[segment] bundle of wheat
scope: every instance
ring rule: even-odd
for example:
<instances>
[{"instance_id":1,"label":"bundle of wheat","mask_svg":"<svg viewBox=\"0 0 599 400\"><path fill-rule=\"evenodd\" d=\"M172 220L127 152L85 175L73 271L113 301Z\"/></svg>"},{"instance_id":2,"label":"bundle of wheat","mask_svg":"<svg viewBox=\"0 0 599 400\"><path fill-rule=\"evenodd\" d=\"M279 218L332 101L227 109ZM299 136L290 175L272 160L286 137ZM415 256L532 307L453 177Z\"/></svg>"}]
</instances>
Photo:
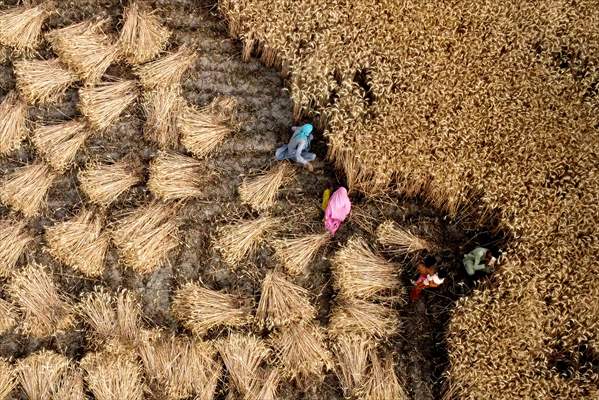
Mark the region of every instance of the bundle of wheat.
<instances>
[{"instance_id":1,"label":"bundle of wheat","mask_svg":"<svg viewBox=\"0 0 599 400\"><path fill-rule=\"evenodd\" d=\"M43 23L50 14L50 2L33 7L17 7L6 11L0 14L0 44L12 47L19 53L27 53L31 52L37 48L41 41L41 33Z\"/></svg>"},{"instance_id":2,"label":"bundle of wheat","mask_svg":"<svg viewBox=\"0 0 599 400\"><path fill-rule=\"evenodd\" d=\"M0 276L7 277L13 272L20 257L27 246L34 238L25 230L26 225L26 221L0 220L0 258L1 262L0 271Z\"/></svg>"},{"instance_id":3,"label":"bundle of wheat","mask_svg":"<svg viewBox=\"0 0 599 400\"><path fill-rule=\"evenodd\" d=\"M53 399L70 400L82 400L86 399L84 392L84 384L81 370L80 370L71 366L66 373L64 373L59 381L57 386L54 390Z\"/></svg>"},{"instance_id":4,"label":"bundle of wheat","mask_svg":"<svg viewBox=\"0 0 599 400\"><path fill-rule=\"evenodd\" d=\"M377 240L383 245L391 248L393 252L399 255L404 255L424 250L431 250L435 248L430 241L415 235L409 231L401 228L391 219L380 224L376 231Z\"/></svg>"},{"instance_id":5,"label":"bundle of wheat","mask_svg":"<svg viewBox=\"0 0 599 400\"><path fill-rule=\"evenodd\" d=\"M138 162L124 159L111 164L101 163L94 163L89 165L83 170L79 172L78 177L80 183L80 187L89 198L92 203L105 207L111 204L123 193L133 186L141 182L142 178L142 165Z\"/></svg>"},{"instance_id":6,"label":"bundle of wheat","mask_svg":"<svg viewBox=\"0 0 599 400\"><path fill-rule=\"evenodd\" d=\"M312 323L310 324L298 324L287 326L273 336L272 341L273 347L276 351L277 358L283 367L283 372L291 379L295 380L299 386L305 388L314 383L323 380L325 376L324 371L331 369L333 365L331 356L324 341L324 334L321 328Z\"/></svg>"},{"instance_id":7,"label":"bundle of wheat","mask_svg":"<svg viewBox=\"0 0 599 400\"><path fill-rule=\"evenodd\" d=\"M301 321L305 321L313 319L316 315L316 311L309 299L310 293L305 289L288 281L283 274L275 272L269 272L264 279L260 298L256 313L256 319L260 326L264 327L271 328Z\"/></svg>"},{"instance_id":8,"label":"bundle of wheat","mask_svg":"<svg viewBox=\"0 0 599 400\"><path fill-rule=\"evenodd\" d=\"M5 204L14 208L22 213L27 217L32 217L37 215L40 211L44 202L46 195L56 176L44 163L36 163L18 168L6 177L0 189L0 201Z\"/></svg>"},{"instance_id":9,"label":"bundle of wheat","mask_svg":"<svg viewBox=\"0 0 599 400\"><path fill-rule=\"evenodd\" d=\"M78 215L71 219L53 226L46 229L45 238L50 250L51 254L62 262L72 267L87 276L92 277L98 277L104 272L104 261L109 243L109 238L106 232L102 232L103 225L103 220L102 216L97 214L93 211L84 209Z\"/></svg>"},{"instance_id":10,"label":"bundle of wheat","mask_svg":"<svg viewBox=\"0 0 599 400\"><path fill-rule=\"evenodd\" d=\"M138 95L137 82L129 80L119 80L112 82L101 82L93 87L84 87L79 90L80 96L79 108L81 112L89 121L92 127L99 130L105 129L118 120L121 114L134 102Z\"/></svg>"},{"instance_id":11,"label":"bundle of wheat","mask_svg":"<svg viewBox=\"0 0 599 400\"><path fill-rule=\"evenodd\" d=\"M245 178L240 185L238 190L242 202L249 205L256 210L265 210L272 207L275 203L277 194L281 186L286 182L290 181L293 176L294 171L290 164L286 162L281 162L264 174L251 178Z\"/></svg>"},{"instance_id":12,"label":"bundle of wheat","mask_svg":"<svg viewBox=\"0 0 599 400\"><path fill-rule=\"evenodd\" d=\"M278 225L279 221L277 218L266 216L253 220L240 222L217 228L217 238L214 245L221 253L225 262L231 266L235 266L244 259L254 252L258 246L264 239L265 235L271 231Z\"/></svg>"},{"instance_id":13,"label":"bundle of wheat","mask_svg":"<svg viewBox=\"0 0 599 400\"><path fill-rule=\"evenodd\" d=\"M156 196L164 201L186 199L201 196L204 192L204 187L213 174L206 170L206 166L201 162L189 157L173 152L168 152L160 151L151 163L150 168L150 174L147 186Z\"/></svg>"},{"instance_id":14,"label":"bundle of wheat","mask_svg":"<svg viewBox=\"0 0 599 400\"><path fill-rule=\"evenodd\" d=\"M261 383L259 381L260 377L259 371L262 363L266 361L270 354L270 350L266 346L262 340L254 336L232 333L226 338L220 340L217 344L218 349L229 375L230 382L241 396L248 396L256 390L255 387Z\"/></svg>"},{"instance_id":15,"label":"bundle of wheat","mask_svg":"<svg viewBox=\"0 0 599 400\"><path fill-rule=\"evenodd\" d=\"M175 86L179 84L183 75L187 69L191 67L198 57L195 51L184 46L182 46L175 52L167 55L159 59L143 65L136 68L136 72L144 88L151 89L161 86Z\"/></svg>"},{"instance_id":16,"label":"bundle of wheat","mask_svg":"<svg viewBox=\"0 0 599 400\"><path fill-rule=\"evenodd\" d=\"M32 264L16 273L8 285L7 291L16 304L23 318L19 327L26 333L36 337L43 337L55 334L70 327L74 321L71 306L54 282L52 277L45 267Z\"/></svg>"},{"instance_id":17,"label":"bundle of wheat","mask_svg":"<svg viewBox=\"0 0 599 400\"><path fill-rule=\"evenodd\" d=\"M387 306L357 299L343 299L338 300L332 312L329 324L329 330L333 335L354 334L358 334L365 335L371 338L380 339L385 339L397 333L399 328L399 320L395 311L391 308Z\"/></svg>"},{"instance_id":18,"label":"bundle of wheat","mask_svg":"<svg viewBox=\"0 0 599 400\"><path fill-rule=\"evenodd\" d=\"M5 97L0 105L0 154L4 155L18 148L28 132L26 124L27 114L27 106L24 102L20 100L16 92L10 91Z\"/></svg>"},{"instance_id":19,"label":"bundle of wheat","mask_svg":"<svg viewBox=\"0 0 599 400\"><path fill-rule=\"evenodd\" d=\"M359 398L367 400L382 400L391 399L404 400L409 398L400 383L395 372L395 366L392 357L387 357L385 361L381 362L375 351L370 354L371 361L371 365L368 371L368 377L361 388L357 390Z\"/></svg>"},{"instance_id":20,"label":"bundle of wheat","mask_svg":"<svg viewBox=\"0 0 599 400\"><path fill-rule=\"evenodd\" d=\"M281 378L279 371L275 367L269 371L265 369L261 371L260 376L250 393L245 396L246 399L251 400L275 400L279 398L277 395L278 388Z\"/></svg>"},{"instance_id":21,"label":"bundle of wheat","mask_svg":"<svg viewBox=\"0 0 599 400\"><path fill-rule=\"evenodd\" d=\"M53 59L49 60L21 60L14 62L14 70L16 78L16 86L21 93L30 104L49 104L61 100L69 86L79 79L77 75L63 67L58 59Z\"/></svg>"},{"instance_id":22,"label":"bundle of wheat","mask_svg":"<svg viewBox=\"0 0 599 400\"><path fill-rule=\"evenodd\" d=\"M0 335L4 334L13 329L17 324L17 320L18 316L17 314L17 310L14 305L3 299L0 299Z\"/></svg>"},{"instance_id":23,"label":"bundle of wheat","mask_svg":"<svg viewBox=\"0 0 599 400\"><path fill-rule=\"evenodd\" d=\"M77 120L74 120L59 124L40 126L33 131L32 141L45 160L57 171L62 172L72 164L79 149L92 132L88 129L83 121Z\"/></svg>"},{"instance_id":24,"label":"bundle of wheat","mask_svg":"<svg viewBox=\"0 0 599 400\"><path fill-rule=\"evenodd\" d=\"M164 49L171 34L171 32L161 24L158 17L153 14L141 9L138 2L133 2L125 8L123 15L124 17L124 23L120 33L119 42L123 53L128 62L132 64L142 64L152 60Z\"/></svg>"},{"instance_id":25,"label":"bundle of wheat","mask_svg":"<svg viewBox=\"0 0 599 400\"><path fill-rule=\"evenodd\" d=\"M11 394L16 385L16 380L14 367L4 358L0 358L0 400L7 400Z\"/></svg>"},{"instance_id":26,"label":"bundle of wheat","mask_svg":"<svg viewBox=\"0 0 599 400\"><path fill-rule=\"evenodd\" d=\"M177 146L178 142L177 121L184 101L181 95L179 87L168 86L164 86L145 93L144 96L143 108L146 118L144 129L144 137L148 140L158 144L162 148L172 148Z\"/></svg>"},{"instance_id":27,"label":"bundle of wheat","mask_svg":"<svg viewBox=\"0 0 599 400\"><path fill-rule=\"evenodd\" d=\"M153 203L138 208L123 218L112 232L112 238L126 264L137 272L144 274L151 273L162 265L166 260L170 252L178 247L179 243L178 223L176 217L178 207L168 204Z\"/></svg>"},{"instance_id":28,"label":"bundle of wheat","mask_svg":"<svg viewBox=\"0 0 599 400\"><path fill-rule=\"evenodd\" d=\"M321 247L327 243L331 237L328 231L320 234L313 234L292 238L282 239L276 240L273 244L277 258L284 266L287 272L293 275L308 274L308 267Z\"/></svg>"},{"instance_id":29,"label":"bundle of wheat","mask_svg":"<svg viewBox=\"0 0 599 400\"><path fill-rule=\"evenodd\" d=\"M81 366L85 372L85 380L89 389L97 400L143 400L144 387L142 381L142 372L140 366L131 355L124 351L116 352L105 352L89 353L81 360Z\"/></svg>"},{"instance_id":30,"label":"bundle of wheat","mask_svg":"<svg viewBox=\"0 0 599 400\"><path fill-rule=\"evenodd\" d=\"M342 335L337 337L332 349L336 359L336 367L335 371L340 383L346 398L351 398L356 397L356 392L364 383L368 377L367 371L369 359L374 349L373 343L369 338L359 335Z\"/></svg>"},{"instance_id":31,"label":"bundle of wheat","mask_svg":"<svg viewBox=\"0 0 599 400\"><path fill-rule=\"evenodd\" d=\"M176 318L188 329L198 336L202 336L207 333L210 329L220 326L231 327L238 327L244 325L250 321L250 316L249 309L244 306L245 301L235 296L207 289L193 283L187 283L176 291L172 301L172 311Z\"/></svg>"},{"instance_id":32,"label":"bundle of wheat","mask_svg":"<svg viewBox=\"0 0 599 400\"><path fill-rule=\"evenodd\" d=\"M198 158L203 158L212 152L222 143L225 138L233 133L235 128L233 121L235 114L234 110L238 102L232 97L217 97L207 107L200 109L189 106L184 107L177 120L178 127L181 134L181 142L185 148Z\"/></svg>"},{"instance_id":33,"label":"bundle of wheat","mask_svg":"<svg viewBox=\"0 0 599 400\"><path fill-rule=\"evenodd\" d=\"M26 394L28 399L35 400L46 400L52 398L61 381L68 370L71 364L69 359L62 355L46 350L41 350L19 361L17 369L18 382Z\"/></svg>"}]
</instances>

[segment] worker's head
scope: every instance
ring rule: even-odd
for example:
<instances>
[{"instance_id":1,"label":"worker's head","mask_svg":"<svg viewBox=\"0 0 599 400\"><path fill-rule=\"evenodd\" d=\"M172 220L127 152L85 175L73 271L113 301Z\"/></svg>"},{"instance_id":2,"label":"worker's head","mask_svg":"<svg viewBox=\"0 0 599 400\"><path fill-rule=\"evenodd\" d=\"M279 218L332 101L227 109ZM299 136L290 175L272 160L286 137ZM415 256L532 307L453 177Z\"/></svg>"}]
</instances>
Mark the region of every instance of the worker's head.
<instances>
[{"instance_id":1,"label":"worker's head","mask_svg":"<svg viewBox=\"0 0 599 400\"><path fill-rule=\"evenodd\" d=\"M485 254L485 264L490 267L492 267L496 264L497 260L497 258L496 258L491 250L487 250Z\"/></svg>"},{"instance_id":2,"label":"worker's head","mask_svg":"<svg viewBox=\"0 0 599 400\"><path fill-rule=\"evenodd\" d=\"M427 267L431 267L436 264L436 259L435 257L430 255L426 255L423 259L423 264Z\"/></svg>"},{"instance_id":3,"label":"worker's head","mask_svg":"<svg viewBox=\"0 0 599 400\"><path fill-rule=\"evenodd\" d=\"M305 124L300 127L300 132L302 136L308 138L311 134L313 130L313 125L309 123Z\"/></svg>"},{"instance_id":4,"label":"worker's head","mask_svg":"<svg viewBox=\"0 0 599 400\"><path fill-rule=\"evenodd\" d=\"M446 278L448 275L448 270L446 268L440 267L437 272L437 276L442 279Z\"/></svg>"}]
</instances>

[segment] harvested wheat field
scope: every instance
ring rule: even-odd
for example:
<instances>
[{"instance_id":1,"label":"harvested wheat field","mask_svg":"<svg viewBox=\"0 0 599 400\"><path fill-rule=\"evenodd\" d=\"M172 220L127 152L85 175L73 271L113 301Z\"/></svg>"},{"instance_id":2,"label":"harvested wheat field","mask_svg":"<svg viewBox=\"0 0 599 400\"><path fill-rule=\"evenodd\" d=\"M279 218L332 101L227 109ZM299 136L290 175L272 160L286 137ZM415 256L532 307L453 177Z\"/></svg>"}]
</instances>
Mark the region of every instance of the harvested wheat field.
<instances>
[{"instance_id":1,"label":"harvested wheat field","mask_svg":"<svg viewBox=\"0 0 599 400\"><path fill-rule=\"evenodd\" d=\"M0 111L0 132L4 140L0 153L0 311L0 399L304 400L469 399L589 399L599 397L599 286L597 282L599 175L599 6L590 2L433 4L417 2L246 0L102 1L75 0L71 2L0 1ZM289 140L292 125L314 123L312 170L274 159L275 149ZM323 227L322 192L327 186L348 187L352 211L333 237ZM448 274L440 288L424 290L420 300L410 301L417 260L431 253ZM493 273L467 276L461 257L478 245L505 252Z\"/></svg>"}]
</instances>

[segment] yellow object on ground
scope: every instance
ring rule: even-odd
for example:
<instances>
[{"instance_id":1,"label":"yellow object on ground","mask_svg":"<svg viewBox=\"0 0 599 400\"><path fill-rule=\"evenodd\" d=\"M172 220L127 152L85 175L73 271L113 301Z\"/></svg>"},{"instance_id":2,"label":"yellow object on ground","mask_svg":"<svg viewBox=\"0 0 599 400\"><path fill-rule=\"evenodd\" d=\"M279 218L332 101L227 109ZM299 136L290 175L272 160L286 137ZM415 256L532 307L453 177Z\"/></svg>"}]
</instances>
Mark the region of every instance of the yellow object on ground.
<instances>
[{"instance_id":1,"label":"yellow object on ground","mask_svg":"<svg viewBox=\"0 0 599 400\"><path fill-rule=\"evenodd\" d=\"M325 210L328 204L331 193L331 189L327 189L329 188L325 189L323 193L322 204L321 206L323 211Z\"/></svg>"}]
</instances>

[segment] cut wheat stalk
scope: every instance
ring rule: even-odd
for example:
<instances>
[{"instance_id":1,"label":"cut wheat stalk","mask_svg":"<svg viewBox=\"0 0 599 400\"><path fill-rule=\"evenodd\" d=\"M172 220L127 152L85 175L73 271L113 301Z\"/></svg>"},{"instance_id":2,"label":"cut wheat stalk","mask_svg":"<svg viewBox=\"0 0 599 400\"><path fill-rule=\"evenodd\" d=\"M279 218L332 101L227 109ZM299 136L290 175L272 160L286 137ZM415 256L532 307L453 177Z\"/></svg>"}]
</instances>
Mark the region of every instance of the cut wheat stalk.
<instances>
[{"instance_id":1,"label":"cut wheat stalk","mask_svg":"<svg viewBox=\"0 0 599 400\"><path fill-rule=\"evenodd\" d=\"M8 360L4 358L0 358L0 400L8 400L13 391L17 384L16 377L16 372L14 367L10 364Z\"/></svg>"},{"instance_id":2,"label":"cut wheat stalk","mask_svg":"<svg viewBox=\"0 0 599 400\"><path fill-rule=\"evenodd\" d=\"M88 120L93 128L100 130L105 129L118 120L121 114L134 102L138 95L138 89L135 81L127 80L121 80L113 82L101 82L97 85L93 87L85 87L80 89L80 97L79 108L81 112Z\"/></svg>"},{"instance_id":3,"label":"cut wheat stalk","mask_svg":"<svg viewBox=\"0 0 599 400\"><path fill-rule=\"evenodd\" d=\"M27 119L27 106L18 96L16 92L10 91L5 97L0 105L0 155L8 154L19 147L23 139L27 136L28 132L26 121Z\"/></svg>"},{"instance_id":4,"label":"cut wheat stalk","mask_svg":"<svg viewBox=\"0 0 599 400\"><path fill-rule=\"evenodd\" d=\"M271 232L279 223L279 219L272 217L266 216L253 220L245 221L220 227L217 230L217 238L214 244L215 248L220 251L225 262L231 266L235 266L253 253L264 239L267 233Z\"/></svg>"},{"instance_id":5,"label":"cut wheat stalk","mask_svg":"<svg viewBox=\"0 0 599 400\"><path fill-rule=\"evenodd\" d=\"M363 385L357 392L358 398L366 400L385 400L389 399L406 400L409 398L400 383L395 372L395 368L392 356L388 356L383 362L377 357L376 352L372 352L370 357L371 359L371 367L368 371L368 378Z\"/></svg>"},{"instance_id":6,"label":"cut wheat stalk","mask_svg":"<svg viewBox=\"0 0 599 400\"><path fill-rule=\"evenodd\" d=\"M147 185L151 192L157 197L164 201L188 199L194 197L202 196L204 192L204 188L213 175L210 171L207 171L205 165L201 162L190 157L170 151L168 152L160 151L150 165L149 179Z\"/></svg>"},{"instance_id":7,"label":"cut wheat stalk","mask_svg":"<svg viewBox=\"0 0 599 400\"><path fill-rule=\"evenodd\" d=\"M22 60L14 62L14 68L16 79L16 86L20 92L30 104L50 104L59 101L63 98L66 91L72 84L78 80L78 76L69 70L63 67L58 59L50 60Z\"/></svg>"},{"instance_id":8,"label":"cut wheat stalk","mask_svg":"<svg viewBox=\"0 0 599 400\"><path fill-rule=\"evenodd\" d=\"M331 356L324 341L324 333L322 329L311 322L310 324L298 324L287 326L277 333L272 338L272 345L275 350L277 357L283 368L282 371L289 379L294 380L301 388L306 388L310 385L323 380L325 376L325 371L331 369L333 365Z\"/></svg>"},{"instance_id":9,"label":"cut wheat stalk","mask_svg":"<svg viewBox=\"0 0 599 400\"><path fill-rule=\"evenodd\" d=\"M53 396L60 383L71 364L69 359L62 355L46 350L42 350L19 361L17 368L18 382L30 400L48 400Z\"/></svg>"},{"instance_id":10,"label":"cut wheat stalk","mask_svg":"<svg viewBox=\"0 0 599 400\"><path fill-rule=\"evenodd\" d=\"M282 263L288 273L295 276L305 274L309 271L308 267L320 249L332 238L328 232L318 234L314 234L293 238L279 239L274 241L273 245L277 259Z\"/></svg>"},{"instance_id":11,"label":"cut wheat stalk","mask_svg":"<svg viewBox=\"0 0 599 400\"><path fill-rule=\"evenodd\" d=\"M78 368L72 367L62 375L54 392L52 399L69 400L82 400L86 399L84 392L84 385L82 373Z\"/></svg>"},{"instance_id":12,"label":"cut wheat stalk","mask_svg":"<svg viewBox=\"0 0 599 400\"><path fill-rule=\"evenodd\" d=\"M15 170L6 177L0 188L0 201L5 204L19 211L26 217L33 217L39 214L46 198L46 195L57 175L46 165L40 162L33 164L24 166Z\"/></svg>"},{"instance_id":13,"label":"cut wheat stalk","mask_svg":"<svg viewBox=\"0 0 599 400\"><path fill-rule=\"evenodd\" d=\"M217 327L238 327L247 324L250 320L250 311L244 304L246 301L236 296L204 288L194 283L188 283L176 291L172 301L172 311L176 318L188 329L195 335L200 337L206 334L210 330Z\"/></svg>"},{"instance_id":14,"label":"cut wheat stalk","mask_svg":"<svg viewBox=\"0 0 599 400\"><path fill-rule=\"evenodd\" d=\"M68 38L85 34L100 34L103 32L103 28L109 23L110 19L108 18L103 18L105 19L89 20L84 21L61 28L54 29L44 34L46 39L52 46L57 45L60 41Z\"/></svg>"},{"instance_id":15,"label":"cut wheat stalk","mask_svg":"<svg viewBox=\"0 0 599 400\"><path fill-rule=\"evenodd\" d=\"M264 371L261 378L257 380L250 394L246 395L246 399L251 400L278 400L277 392L279 384L281 379L280 374L278 370L273 368L272 370L268 371Z\"/></svg>"},{"instance_id":16,"label":"cut wheat stalk","mask_svg":"<svg viewBox=\"0 0 599 400\"><path fill-rule=\"evenodd\" d=\"M124 23L120 33L119 42L123 53L128 62L135 65L143 64L154 59L164 49L171 34L171 32L161 24L159 18L153 14L141 9L137 0L124 9Z\"/></svg>"},{"instance_id":17,"label":"cut wheat stalk","mask_svg":"<svg viewBox=\"0 0 599 400\"><path fill-rule=\"evenodd\" d=\"M355 236L350 238L344 247L337 251L332 261L332 270L336 286L341 294L348 298L357 297L367 299L379 296L388 296L400 288L399 273L399 267L373 253L363 238Z\"/></svg>"},{"instance_id":18,"label":"cut wheat stalk","mask_svg":"<svg viewBox=\"0 0 599 400\"><path fill-rule=\"evenodd\" d=\"M107 233L103 232L103 218L91 210L82 210L77 216L71 219L53 226L46 229L45 238L52 255L65 264L70 266L87 276L92 277L97 277L103 274L104 268L104 262L109 243L109 238Z\"/></svg>"},{"instance_id":19,"label":"cut wheat stalk","mask_svg":"<svg viewBox=\"0 0 599 400\"><path fill-rule=\"evenodd\" d=\"M0 336L12 330L17 325L18 315L16 307L12 304L4 299L0 299Z\"/></svg>"},{"instance_id":20,"label":"cut wheat stalk","mask_svg":"<svg viewBox=\"0 0 599 400\"><path fill-rule=\"evenodd\" d=\"M332 312L329 324L329 330L333 335L354 334L365 335L374 339L385 339L397 333L399 328L399 320L395 311L391 308L387 306L356 299L342 299L337 302Z\"/></svg>"},{"instance_id":21,"label":"cut wheat stalk","mask_svg":"<svg viewBox=\"0 0 599 400\"><path fill-rule=\"evenodd\" d=\"M167 55L161 58L138 67L134 70L140 79L142 86L147 89L152 89L161 86L173 86L178 85L187 69L190 68L197 58L197 55L195 51L184 46L182 46L175 52Z\"/></svg>"},{"instance_id":22,"label":"cut wheat stalk","mask_svg":"<svg viewBox=\"0 0 599 400\"><path fill-rule=\"evenodd\" d=\"M52 277L45 267L31 264L16 273L8 285L7 291L17 306L23 318L18 326L22 331L35 337L46 337L63 331L71 327L74 321L72 307L56 285Z\"/></svg>"},{"instance_id":23,"label":"cut wheat stalk","mask_svg":"<svg viewBox=\"0 0 599 400\"><path fill-rule=\"evenodd\" d=\"M288 281L283 274L275 272L269 272L264 279L260 298L256 313L256 319L259 325L263 327L271 328L286 325L297 322L310 320L314 318L316 314L316 310L309 300L310 293L305 289Z\"/></svg>"},{"instance_id":24,"label":"cut wheat stalk","mask_svg":"<svg viewBox=\"0 0 599 400\"><path fill-rule=\"evenodd\" d=\"M179 238L178 223L176 219L177 205L155 203L139 207L121 220L112 232L113 241L119 250L126 265L138 272L144 274L153 272L164 263L171 252L179 246Z\"/></svg>"},{"instance_id":25,"label":"cut wheat stalk","mask_svg":"<svg viewBox=\"0 0 599 400\"><path fill-rule=\"evenodd\" d=\"M32 141L42 156L55 171L62 172L70 166L74 162L77 152L91 133L83 121L75 120L63 123L50 125L40 126L35 129L32 136Z\"/></svg>"},{"instance_id":26,"label":"cut wheat stalk","mask_svg":"<svg viewBox=\"0 0 599 400\"><path fill-rule=\"evenodd\" d=\"M31 53L40 45L41 41L42 26L47 17L50 15L50 10L49 3L45 3L34 7L16 7L0 13L0 44L12 47L19 53Z\"/></svg>"},{"instance_id":27,"label":"cut wheat stalk","mask_svg":"<svg viewBox=\"0 0 599 400\"><path fill-rule=\"evenodd\" d=\"M280 162L264 174L251 178L245 178L240 185L238 190L242 203L250 205L254 209L259 211L269 209L275 204L277 195L280 188L285 183L290 181L294 173L293 167L288 162Z\"/></svg>"},{"instance_id":28,"label":"cut wheat stalk","mask_svg":"<svg viewBox=\"0 0 599 400\"><path fill-rule=\"evenodd\" d=\"M132 187L142 181L142 165L138 162L127 160L122 160L111 164L103 163L94 163L89 165L83 170L79 172L78 177L80 183L80 187L92 203L99 205L103 207L107 207L119 198L118 197Z\"/></svg>"},{"instance_id":29,"label":"cut wheat stalk","mask_svg":"<svg viewBox=\"0 0 599 400\"><path fill-rule=\"evenodd\" d=\"M164 86L166 87L159 87L149 92L146 92L144 96L143 109L146 117L146 121L144 127L144 137L148 140L157 144L163 149L176 147L179 141L177 127L177 120L184 102L181 96L179 87Z\"/></svg>"},{"instance_id":30,"label":"cut wheat stalk","mask_svg":"<svg viewBox=\"0 0 599 400\"><path fill-rule=\"evenodd\" d=\"M218 349L229 375L230 382L241 396L247 396L251 394L254 389L259 383L260 376L259 371L262 363L266 362L270 354L270 351L262 340L254 336L232 333L226 338L220 340L217 344Z\"/></svg>"},{"instance_id":31,"label":"cut wheat stalk","mask_svg":"<svg viewBox=\"0 0 599 400\"><path fill-rule=\"evenodd\" d=\"M434 247L432 243L425 239L417 236L407 230L401 228L391 219L380 224L376 231L377 241L383 245L391 248L393 252L399 255L404 255L424 250L432 250Z\"/></svg>"},{"instance_id":32,"label":"cut wheat stalk","mask_svg":"<svg viewBox=\"0 0 599 400\"><path fill-rule=\"evenodd\" d=\"M357 391L364 383L368 377L367 371L369 359L374 349L373 343L367 336L353 335L342 335L337 338L333 346L333 351L336 361L336 366L335 371L341 385L340 385L346 398L351 398L355 397Z\"/></svg>"},{"instance_id":33,"label":"cut wheat stalk","mask_svg":"<svg viewBox=\"0 0 599 400\"><path fill-rule=\"evenodd\" d=\"M210 105L204 108L200 109L190 106L185 106L182 111L177 120L178 128L181 135L181 142L185 148L195 156L199 158L204 158L214 151L225 139L233 133L235 128L233 121L235 113L234 110L237 104L236 100L231 97L217 97Z\"/></svg>"},{"instance_id":34,"label":"cut wheat stalk","mask_svg":"<svg viewBox=\"0 0 599 400\"><path fill-rule=\"evenodd\" d=\"M88 353L81 361L81 366L85 373L85 380L89 389L97 400L143 400L144 387L142 381L142 372L140 367L132 355L127 352L112 352L104 351L97 353Z\"/></svg>"},{"instance_id":35,"label":"cut wheat stalk","mask_svg":"<svg viewBox=\"0 0 599 400\"><path fill-rule=\"evenodd\" d=\"M16 264L26 248L28 244L32 242L33 238L26 230L26 221L6 220L0 220L0 277L7 277L15 271Z\"/></svg>"}]
</instances>

